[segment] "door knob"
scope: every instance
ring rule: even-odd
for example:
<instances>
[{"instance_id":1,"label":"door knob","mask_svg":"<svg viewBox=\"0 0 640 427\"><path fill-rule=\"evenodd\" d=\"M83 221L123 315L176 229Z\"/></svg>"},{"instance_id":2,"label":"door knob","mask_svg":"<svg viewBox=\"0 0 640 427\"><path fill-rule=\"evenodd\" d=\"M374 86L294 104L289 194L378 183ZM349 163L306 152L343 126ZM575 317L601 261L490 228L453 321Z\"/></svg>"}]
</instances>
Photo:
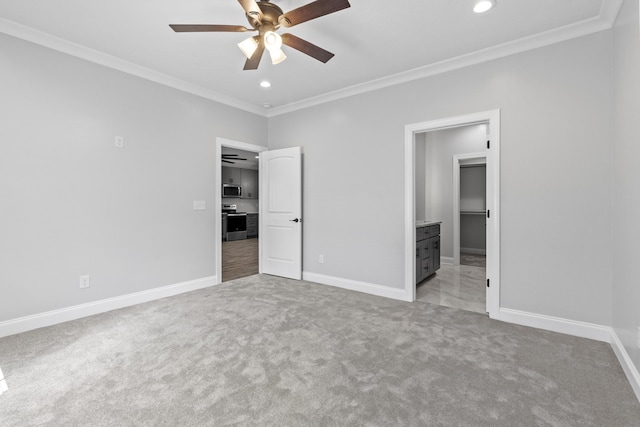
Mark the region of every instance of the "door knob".
<instances>
[{"instance_id":1,"label":"door knob","mask_svg":"<svg viewBox=\"0 0 640 427\"><path fill-rule=\"evenodd\" d=\"M301 221L300 219L296 218L292 220L288 220L294 222L296 222L297 223Z\"/></svg>"}]
</instances>

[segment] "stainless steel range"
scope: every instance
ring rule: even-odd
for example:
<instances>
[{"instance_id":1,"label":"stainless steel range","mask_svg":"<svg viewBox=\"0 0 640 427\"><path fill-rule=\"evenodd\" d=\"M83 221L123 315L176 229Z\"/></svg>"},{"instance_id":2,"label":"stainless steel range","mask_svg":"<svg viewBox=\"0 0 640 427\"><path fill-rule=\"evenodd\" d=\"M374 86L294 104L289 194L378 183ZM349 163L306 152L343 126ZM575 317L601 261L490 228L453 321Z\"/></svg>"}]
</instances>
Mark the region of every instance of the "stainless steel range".
<instances>
[{"instance_id":1,"label":"stainless steel range","mask_svg":"<svg viewBox=\"0 0 640 427\"><path fill-rule=\"evenodd\" d=\"M227 241L247 239L247 212L237 212L237 205L233 204L222 204L222 212L227 214Z\"/></svg>"}]
</instances>

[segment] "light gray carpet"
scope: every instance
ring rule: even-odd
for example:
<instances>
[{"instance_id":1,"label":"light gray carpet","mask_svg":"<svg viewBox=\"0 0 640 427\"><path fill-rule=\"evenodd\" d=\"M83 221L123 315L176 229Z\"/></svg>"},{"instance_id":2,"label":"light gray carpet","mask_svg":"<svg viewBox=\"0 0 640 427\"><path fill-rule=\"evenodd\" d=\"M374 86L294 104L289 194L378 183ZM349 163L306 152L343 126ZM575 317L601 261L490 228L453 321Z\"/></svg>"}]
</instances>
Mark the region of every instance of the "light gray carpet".
<instances>
[{"instance_id":1,"label":"light gray carpet","mask_svg":"<svg viewBox=\"0 0 640 427\"><path fill-rule=\"evenodd\" d=\"M488 320L487 316L422 302L404 303L324 286L263 276L251 276L211 288L0 339L0 362L10 389L0 396L0 426L52 425L57 426L197 425L328 426L354 425L371 426L639 426L640 407L609 344Z\"/></svg>"}]
</instances>

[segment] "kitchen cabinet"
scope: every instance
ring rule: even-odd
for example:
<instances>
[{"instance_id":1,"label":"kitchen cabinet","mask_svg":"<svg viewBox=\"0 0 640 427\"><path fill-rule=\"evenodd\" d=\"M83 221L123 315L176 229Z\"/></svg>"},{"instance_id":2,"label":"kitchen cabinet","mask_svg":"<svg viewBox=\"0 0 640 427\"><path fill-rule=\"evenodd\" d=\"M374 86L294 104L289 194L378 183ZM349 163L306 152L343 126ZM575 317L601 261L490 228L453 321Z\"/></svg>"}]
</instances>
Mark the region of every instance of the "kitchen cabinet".
<instances>
[{"instance_id":1,"label":"kitchen cabinet","mask_svg":"<svg viewBox=\"0 0 640 427\"><path fill-rule=\"evenodd\" d=\"M440 269L440 223L426 223L417 227L416 232L416 284L421 282L428 277L436 273L437 270Z\"/></svg>"},{"instance_id":2,"label":"kitchen cabinet","mask_svg":"<svg viewBox=\"0 0 640 427\"><path fill-rule=\"evenodd\" d=\"M258 231L259 215L256 213L248 213L247 216L247 237L250 238L257 238L258 236Z\"/></svg>"},{"instance_id":3,"label":"kitchen cabinet","mask_svg":"<svg viewBox=\"0 0 640 427\"><path fill-rule=\"evenodd\" d=\"M242 169L238 168L234 168L222 166L222 184L232 184L241 185L242 181Z\"/></svg>"},{"instance_id":4,"label":"kitchen cabinet","mask_svg":"<svg viewBox=\"0 0 640 427\"><path fill-rule=\"evenodd\" d=\"M242 173L241 177L242 187L242 198L255 199L259 198L258 195L258 170L248 169L241 169Z\"/></svg>"},{"instance_id":5,"label":"kitchen cabinet","mask_svg":"<svg viewBox=\"0 0 640 427\"><path fill-rule=\"evenodd\" d=\"M222 241L226 241L227 239L227 213L222 213L222 225L221 229Z\"/></svg>"},{"instance_id":6,"label":"kitchen cabinet","mask_svg":"<svg viewBox=\"0 0 640 427\"><path fill-rule=\"evenodd\" d=\"M258 170L250 169L235 168L223 166L222 169L222 184L234 184L242 187L242 194L241 198L252 199L258 199L259 195Z\"/></svg>"}]
</instances>

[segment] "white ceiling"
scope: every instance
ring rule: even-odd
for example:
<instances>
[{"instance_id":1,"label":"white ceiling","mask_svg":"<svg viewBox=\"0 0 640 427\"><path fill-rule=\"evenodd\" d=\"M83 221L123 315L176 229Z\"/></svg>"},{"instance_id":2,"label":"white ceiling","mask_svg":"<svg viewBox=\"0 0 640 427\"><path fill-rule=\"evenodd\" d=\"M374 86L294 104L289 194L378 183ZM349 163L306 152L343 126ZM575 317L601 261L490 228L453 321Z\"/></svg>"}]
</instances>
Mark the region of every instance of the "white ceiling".
<instances>
[{"instance_id":1,"label":"white ceiling","mask_svg":"<svg viewBox=\"0 0 640 427\"><path fill-rule=\"evenodd\" d=\"M480 16L472 12L473 0L386 1L378 0L350 0L350 8L280 31L289 32L334 53L335 57L325 64L285 46L287 60L278 65L272 65L266 52L257 71L242 71L245 58L236 45L253 33L174 33L167 24L224 24L249 26L238 0L0 0L0 32L18 37L250 111L268 116L343 96L427 75L610 28L623 0L497 0L497 7ZM285 12L305 4L308 0L274 0ZM258 84L263 79L270 80L272 87L264 90Z\"/></svg>"}]
</instances>

